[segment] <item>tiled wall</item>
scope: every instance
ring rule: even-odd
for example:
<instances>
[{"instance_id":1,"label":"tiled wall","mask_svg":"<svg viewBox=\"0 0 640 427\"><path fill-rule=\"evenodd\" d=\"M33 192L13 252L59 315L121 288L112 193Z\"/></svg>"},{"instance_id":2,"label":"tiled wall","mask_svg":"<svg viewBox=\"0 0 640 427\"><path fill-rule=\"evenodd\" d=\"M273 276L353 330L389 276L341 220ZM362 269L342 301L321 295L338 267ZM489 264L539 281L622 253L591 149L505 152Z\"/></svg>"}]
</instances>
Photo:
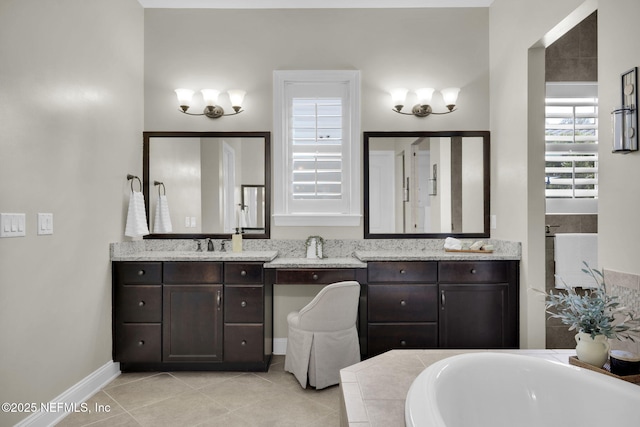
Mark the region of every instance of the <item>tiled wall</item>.
<instances>
[{"instance_id":1,"label":"tiled wall","mask_svg":"<svg viewBox=\"0 0 640 427\"><path fill-rule=\"evenodd\" d=\"M547 292L555 288L554 275L554 238L555 234L566 233L597 233L597 215L593 214L585 215L570 215L550 214L545 217L545 224L549 226L549 233L546 234L545 244L546 282L545 287ZM575 348L576 344L574 337L576 333L575 331L568 331L568 327L556 319L548 319L546 327L546 348L554 349L571 348Z\"/></svg>"},{"instance_id":2,"label":"tiled wall","mask_svg":"<svg viewBox=\"0 0 640 427\"><path fill-rule=\"evenodd\" d=\"M623 307L627 308L638 315L640 315L640 276L638 275L614 271L605 269L604 274L608 293L618 296L619 301ZM637 334L635 343L629 340L619 341L621 340L611 340L612 349L618 349L630 351L640 355L640 334Z\"/></svg>"}]
</instances>

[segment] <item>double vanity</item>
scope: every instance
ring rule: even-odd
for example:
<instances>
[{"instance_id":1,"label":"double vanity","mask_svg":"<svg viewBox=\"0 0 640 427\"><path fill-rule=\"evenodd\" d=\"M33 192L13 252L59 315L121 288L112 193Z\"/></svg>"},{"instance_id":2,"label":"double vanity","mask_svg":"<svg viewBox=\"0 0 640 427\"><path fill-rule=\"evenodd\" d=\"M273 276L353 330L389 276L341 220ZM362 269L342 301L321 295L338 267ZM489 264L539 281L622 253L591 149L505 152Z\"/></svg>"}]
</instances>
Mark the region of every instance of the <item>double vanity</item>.
<instances>
[{"instance_id":1,"label":"double vanity","mask_svg":"<svg viewBox=\"0 0 640 427\"><path fill-rule=\"evenodd\" d=\"M120 243L112 245L113 277L113 356L123 371L148 370L267 370L273 352L274 326L274 287L283 285L294 286L323 285L345 280L356 280L362 285L359 312L359 329L361 352L367 358L394 349L518 348L519 267L520 247L517 243L493 241L496 251L489 254L445 252L438 240L379 240L327 241L326 252L334 258L308 259L297 255L292 246L304 247L301 241L245 240L246 251L242 252L199 252L183 249L194 242L173 241L173 245L156 241Z\"/></svg>"}]
</instances>

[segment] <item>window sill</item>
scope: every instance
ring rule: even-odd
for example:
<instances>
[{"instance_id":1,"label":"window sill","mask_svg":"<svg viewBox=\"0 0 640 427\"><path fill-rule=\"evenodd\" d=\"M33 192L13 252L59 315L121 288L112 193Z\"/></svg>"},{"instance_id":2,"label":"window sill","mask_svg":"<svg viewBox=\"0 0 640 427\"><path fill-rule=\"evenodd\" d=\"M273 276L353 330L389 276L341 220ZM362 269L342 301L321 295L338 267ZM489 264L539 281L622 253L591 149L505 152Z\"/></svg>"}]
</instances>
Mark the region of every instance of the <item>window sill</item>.
<instances>
[{"instance_id":1,"label":"window sill","mask_svg":"<svg viewBox=\"0 0 640 427\"><path fill-rule=\"evenodd\" d=\"M356 226L360 225L362 215L358 214L274 214L274 226Z\"/></svg>"}]
</instances>

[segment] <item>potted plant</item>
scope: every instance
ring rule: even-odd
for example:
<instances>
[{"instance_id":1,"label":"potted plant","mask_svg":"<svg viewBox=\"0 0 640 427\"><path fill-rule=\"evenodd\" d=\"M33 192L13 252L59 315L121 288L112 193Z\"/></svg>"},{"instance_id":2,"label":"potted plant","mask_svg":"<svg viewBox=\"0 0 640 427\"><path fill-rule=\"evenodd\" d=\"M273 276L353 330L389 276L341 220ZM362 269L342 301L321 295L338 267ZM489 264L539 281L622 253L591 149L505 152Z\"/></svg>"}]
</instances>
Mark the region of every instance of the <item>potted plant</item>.
<instances>
[{"instance_id":1,"label":"potted plant","mask_svg":"<svg viewBox=\"0 0 640 427\"><path fill-rule=\"evenodd\" d=\"M608 338L627 339L635 341L633 334L640 331L638 320L634 314L621 307L617 297L606 294L606 286L603 274L598 270L590 268L587 263L583 262L585 266L581 271L592 276L598 287L579 295L573 288L566 286L566 292L554 293L550 291L546 299L546 312L550 314L550 318L557 318L563 323L570 326L568 330L577 330L576 341L576 352L579 360L601 368L607 361L610 347Z\"/></svg>"}]
</instances>

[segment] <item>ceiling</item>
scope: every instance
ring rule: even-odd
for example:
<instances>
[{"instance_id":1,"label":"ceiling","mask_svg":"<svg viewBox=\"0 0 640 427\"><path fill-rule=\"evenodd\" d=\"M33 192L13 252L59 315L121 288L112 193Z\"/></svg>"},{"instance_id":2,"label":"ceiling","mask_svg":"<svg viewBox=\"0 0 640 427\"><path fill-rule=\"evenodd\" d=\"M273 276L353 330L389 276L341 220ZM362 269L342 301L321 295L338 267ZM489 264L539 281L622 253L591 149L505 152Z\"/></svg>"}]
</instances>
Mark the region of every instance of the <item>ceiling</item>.
<instances>
[{"instance_id":1,"label":"ceiling","mask_svg":"<svg viewBox=\"0 0 640 427\"><path fill-rule=\"evenodd\" d=\"M268 9L291 8L301 9L308 8L417 8L440 7L489 7L494 0L137 0L145 8L205 8L228 9Z\"/></svg>"}]
</instances>

